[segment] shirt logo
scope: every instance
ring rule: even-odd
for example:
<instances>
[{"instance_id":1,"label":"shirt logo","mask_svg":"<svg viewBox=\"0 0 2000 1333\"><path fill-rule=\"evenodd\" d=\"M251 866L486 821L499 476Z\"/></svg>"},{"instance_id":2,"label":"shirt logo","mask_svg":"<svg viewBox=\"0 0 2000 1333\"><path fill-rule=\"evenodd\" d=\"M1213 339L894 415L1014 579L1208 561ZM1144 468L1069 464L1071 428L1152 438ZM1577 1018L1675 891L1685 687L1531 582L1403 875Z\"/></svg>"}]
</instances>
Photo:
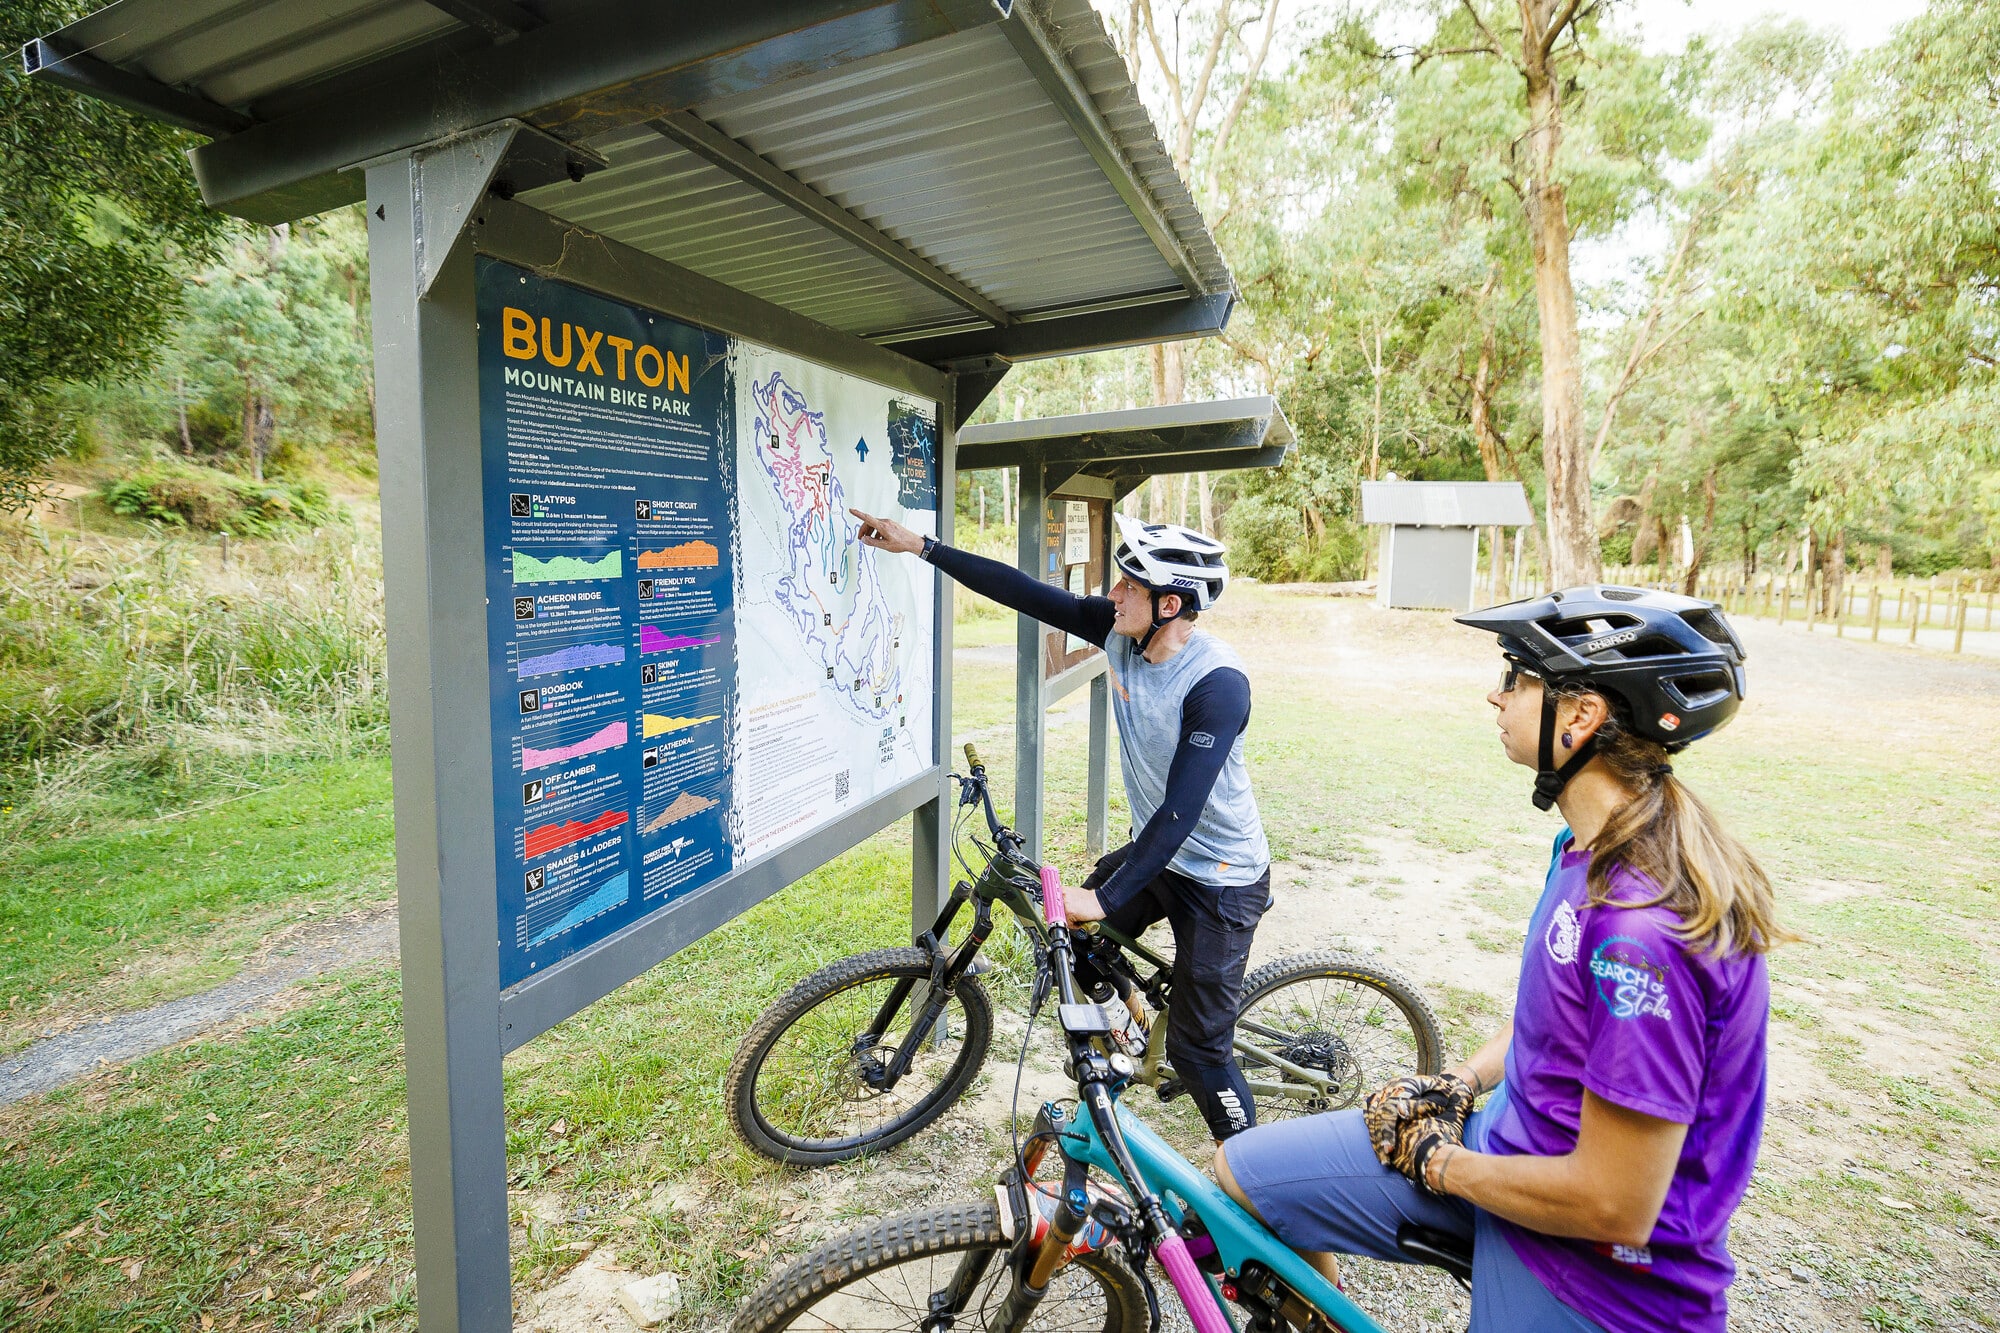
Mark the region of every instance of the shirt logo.
<instances>
[{"instance_id":1,"label":"shirt logo","mask_svg":"<svg viewBox=\"0 0 2000 1333\"><path fill-rule=\"evenodd\" d=\"M1189 736L1189 743L1195 747L1207 749L1213 747L1215 743L1214 737L1209 733L1197 731Z\"/></svg>"},{"instance_id":2,"label":"shirt logo","mask_svg":"<svg viewBox=\"0 0 2000 1333\"><path fill-rule=\"evenodd\" d=\"M1579 955L1580 939L1580 923L1576 912L1567 900L1558 902L1545 933L1545 946L1550 956L1556 963L1567 966L1574 963Z\"/></svg>"},{"instance_id":3,"label":"shirt logo","mask_svg":"<svg viewBox=\"0 0 2000 1333\"><path fill-rule=\"evenodd\" d=\"M1630 937L1614 936L1601 942L1593 952L1590 969L1596 979L1599 997L1614 1018L1628 1020L1648 1015L1664 1021L1671 1021L1666 968L1652 960L1644 947Z\"/></svg>"}]
</instances>

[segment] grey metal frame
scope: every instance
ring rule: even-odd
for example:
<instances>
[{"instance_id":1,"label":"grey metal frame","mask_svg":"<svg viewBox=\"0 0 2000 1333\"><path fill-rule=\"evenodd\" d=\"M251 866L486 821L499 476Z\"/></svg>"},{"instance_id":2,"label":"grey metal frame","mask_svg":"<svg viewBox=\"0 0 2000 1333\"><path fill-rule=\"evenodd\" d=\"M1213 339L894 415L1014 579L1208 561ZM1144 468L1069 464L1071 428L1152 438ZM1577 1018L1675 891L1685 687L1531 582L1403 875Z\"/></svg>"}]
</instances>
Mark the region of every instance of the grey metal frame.
<instances>
[{"instance_id":1,"label":"grey metal frame","mask_svg":"<svg viewBox=\"0 0 2000 1333\"><path fill-rule=\"evenodd\" d=\"M940 402L939 519L943 537L951 536L955 426L952 379L943 373L486 192L488 183L525 127L501 126L370 163L366 175L375 314L378 448L380 453L411 1168L421 1328L483 1333L511 1328L502 1057L514 1048L904 815L913 815L913 932L933 920L949 884L947 753L950 736L951 599L947 580L936 581L935 766L799 842L758 859L663 913L655 913L504 993L500 989L487 692L465 684L486 679L484 553L473 255L479 252Z\"/></svg>"}]
</instances>

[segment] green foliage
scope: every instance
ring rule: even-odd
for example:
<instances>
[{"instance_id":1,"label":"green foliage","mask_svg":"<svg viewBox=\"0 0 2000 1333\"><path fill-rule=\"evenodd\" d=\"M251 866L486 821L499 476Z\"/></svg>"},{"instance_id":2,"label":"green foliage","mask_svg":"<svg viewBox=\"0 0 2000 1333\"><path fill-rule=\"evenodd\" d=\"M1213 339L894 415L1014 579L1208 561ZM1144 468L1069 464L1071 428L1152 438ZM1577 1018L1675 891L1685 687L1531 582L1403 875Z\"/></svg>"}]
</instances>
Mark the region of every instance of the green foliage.
<instances>
[{"instance_id":1,"label":"green foliage","mask_svg":"<svg viewBox=\"0 0 2000 1333\"><path fill-rule=\"evenodd\" d=\"M321 484L254 483L214 469L161 465L137 474L106 480L99 493L111 512L177 527L253 536L270 536L288 527L320 528L338 520L342 513Z\"/></svg>"},{"instance_id":2,"label":"green foliage","mask_svg":"<svg viewBox=\"0 0 2000 1333\"><path fill-rule=\"evenodd\" d=\"M117 380L143 371L166 335L180 299L179 268L210 253L220 222L200 204L182 154L191 136L25 77L16 59L0 75L0 509L21 509L31 502L48 462L75 444L78 425L60 404L60 388L68 382ZM0 47L13 52L28 38L48 32L90 6L49 0L0 0Z\"/></svg>"},{"instance_id":3,"label":"green foliage","mask_svg":"<svg viewBox=\"0 0 2000 1333\"><path fill-rule=\"evenodd\" d=\"M362 735L385 721L379 564L344 531L336 529L251 555L239 547L237 580L218 589L195 562L209 554L170 540L127 562L48 538L37 530L9 535L0 548L0 582L8 591L0 606L0 779L18 799L37 785L31 765L82 747L111 743L163 746L155 756L170 767L194 731L244 733L281 748L289 734L319 718Z\"/></svg>"}]
</instances>

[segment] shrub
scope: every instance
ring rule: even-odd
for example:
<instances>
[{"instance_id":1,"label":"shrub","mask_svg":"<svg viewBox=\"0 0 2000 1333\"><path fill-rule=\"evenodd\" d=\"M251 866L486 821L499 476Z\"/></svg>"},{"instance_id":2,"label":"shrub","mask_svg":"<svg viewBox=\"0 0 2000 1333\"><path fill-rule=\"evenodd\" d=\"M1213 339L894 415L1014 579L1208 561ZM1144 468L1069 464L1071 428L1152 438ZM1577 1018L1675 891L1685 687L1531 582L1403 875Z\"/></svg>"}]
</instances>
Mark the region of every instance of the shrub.
<instances>
[{"instance_id":1,"label":"shrub","mask_svg":"<svg viewBox=\"0 0 2000 1333\"><path fill-rule=\"evenodd\" d=\"M1324 535L1315 541L1300 513L1260 496L1249 496L1239 500L1227 513L1226 531L1232 571L1272 582L1339 582L1360 577L1366 533L1341 516L1327 519Z\"/></svg>"},{"instance_id":2,"label":"shrub","mask_svg":"<svg viewBox=\"0 0 2000 1333\"><path fill-rule=\"evenodd\" d=\"M169 526L253 536L270 536L289 526L323 527L337 520L341 513L324 488L316 483L252 482L214 469L161 465L131 477L110 480L100 488L100 496L112 512Z\"/></svg>"}]
</instances>

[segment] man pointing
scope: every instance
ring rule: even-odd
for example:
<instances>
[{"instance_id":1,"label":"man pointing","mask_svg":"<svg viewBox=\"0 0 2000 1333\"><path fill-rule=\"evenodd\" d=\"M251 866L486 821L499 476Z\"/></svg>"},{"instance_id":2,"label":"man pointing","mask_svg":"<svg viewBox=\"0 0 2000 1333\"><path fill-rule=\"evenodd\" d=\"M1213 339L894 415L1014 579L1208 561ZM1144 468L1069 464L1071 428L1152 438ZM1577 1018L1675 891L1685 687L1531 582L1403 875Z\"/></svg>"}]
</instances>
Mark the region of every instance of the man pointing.
<instances>
[{"instance_id":1,"label":"man pointing","mask_svg":"<svg viewBox=\"0 0 2000 1333\"><path fill-rule=\"evenodd\" d=\"M1182 526L1147 524L1115 514L1120 539L1113 556L1120 576L1109 597L1073 595L999 562L965 552L855 509L863 543L880 550L918 555L981 595L1106 650L1111 671L1123 777L1133 823L1132 841L1102 858L1082 886L1065 890L1071 920L1099 920L1134 938L1154 922L1167 919L1175 939L1174 1002L1169 1011L1166 1053L1218 1142L1254 1124L1254 1102L1232 1051L1235 1020L1255 926L1269 903L1269 851L1244 764L1242 737L1251 714L1249 682L1235 653L1194 621L1220 597L1228 579L1222 544Z\"/></svg>"}]
</instances>

